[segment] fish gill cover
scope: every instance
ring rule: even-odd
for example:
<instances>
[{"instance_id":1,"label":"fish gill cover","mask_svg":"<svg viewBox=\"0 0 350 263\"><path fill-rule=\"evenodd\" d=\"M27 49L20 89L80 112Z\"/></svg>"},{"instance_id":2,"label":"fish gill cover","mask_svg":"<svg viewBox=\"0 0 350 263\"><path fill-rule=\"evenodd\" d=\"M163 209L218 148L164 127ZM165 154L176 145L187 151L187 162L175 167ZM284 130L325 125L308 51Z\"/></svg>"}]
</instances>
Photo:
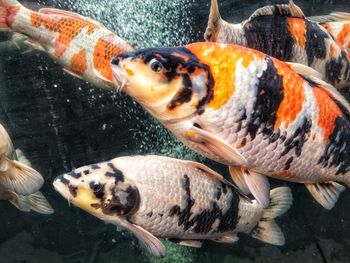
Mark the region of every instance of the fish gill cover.
<instances>
[{"instance_id":1,"label":"fish gill cover","mask_svg":"<svg viewBox=\"0 0 350 263\"><path fill-rule=\"evenodd\" d=\"M204 160L176 140L138 105L125 95L100 90L63 72L60 66L46 55L38 51L7 49L10 43L6 43L0 53L0 121L5 124L17 148L22 149L35 167L44 175L46 182L43 191L56 210L54 216L46 217L31 213L23 214L5 202L1 202L0 217L0 251L2 260L7 263L22 262L32 263L55 262L150 262L154 260L137 246L137 240L126 232L117 232L114 226L108 225L78 209L71 209L50 187L54 177L73 168L122 155L141 153L153 153L194 160ZM349 247L350 243L350 214L347 207L350 202L349 191L345 192L335 208L330 212L324 210L309 198L309 193L302 187L291 184L296 199L290 212L279 220L287 241L286 247L279 248L263 244L248 237L241 236L242 242L232 245L219 245L208 241L200 251L166 243L169 255L159 262L212 262L216 260L231 262L238 259L247 262L266 262L267 257L271 262L279 261L292 262L303 260L310 262L346 262L350 257ZM21 1L35 10L44 6L73 11L92 18L102 23L137 48L153 46L171 46L185 44L202 39L209 12L209 1L181 0L170 1L162 0L120 0L116 1L70 0ZM221 0L220 7L222 16L229 21L239 22L248 17L256 9L272 1L245 1ZM318 15L337 10L350 11L348 0L298 2L307 15ZM215 169L227 175L226 168L215 164ZM212 166L214 162L204 161ZM279 185L283 182L272 182Z\"/></svg>"}]
</instances>

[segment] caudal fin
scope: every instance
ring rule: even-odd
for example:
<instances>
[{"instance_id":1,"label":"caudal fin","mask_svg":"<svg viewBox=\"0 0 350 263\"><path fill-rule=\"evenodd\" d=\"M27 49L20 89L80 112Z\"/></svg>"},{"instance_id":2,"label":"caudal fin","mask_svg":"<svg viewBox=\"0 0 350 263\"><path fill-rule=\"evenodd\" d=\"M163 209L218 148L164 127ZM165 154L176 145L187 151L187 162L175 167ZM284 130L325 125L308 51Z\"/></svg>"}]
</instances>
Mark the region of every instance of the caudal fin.
<instances>
[{"instance_id":1,"label":"caudal fin","mask_svg":"<svg viewBox=\"0 0 350 263\"><path fill-rule=\"evenodd\" d=\"M22 6L17 0L0 0L0 31L12 31L9 26L9 22L10 22L14 14L17 12L18 8Z\"/></svg>"},{"instance_id":2,"label":"caudal fin","mask_svg":"<svg viewBox=\"0 0 350 263\"><path fill-rule=\"evenodd\" d=\"M281 246L285 244L285 239L284 235L279 227L276 223L274 219L279 216L285 213L289 209L292 204L293 200L292 194L290 188L286 187L280 187L274 189L270 191L270 202L269 206L265 209L263 211L262 217L256 228L252 231L251 235L255 238L267 243L275 245Z\"/></svg>"},{"instance_id":3,"label":"caudal fin","mask_svg":"<svg viewBox=\"0 0 350 263\"><path fill-rule=\"evenodd\" d=\"M9 200L13 205L21 211L26 212L34 211L43 214L51 214L55 211L53 209L41 192L39 192L39 191L35 193L27 196L21 195L16 194L15 192L11 192L11 197Z\"/></svg>"},{"instance_id":4,"label":"caudal fin","mask_svg":"<svg viewBox=\"0 0 350 263\"><path fill-rule=\"evenodd\" d=\"M211 5L209 18L207 27L204 35L204 39L207 41L211 41L212 40L212 36L216 33L218 25L219 25L219 21L222 19L219 11L218 2L217 0L211 0Z\"/></svg>"}]
</instances>

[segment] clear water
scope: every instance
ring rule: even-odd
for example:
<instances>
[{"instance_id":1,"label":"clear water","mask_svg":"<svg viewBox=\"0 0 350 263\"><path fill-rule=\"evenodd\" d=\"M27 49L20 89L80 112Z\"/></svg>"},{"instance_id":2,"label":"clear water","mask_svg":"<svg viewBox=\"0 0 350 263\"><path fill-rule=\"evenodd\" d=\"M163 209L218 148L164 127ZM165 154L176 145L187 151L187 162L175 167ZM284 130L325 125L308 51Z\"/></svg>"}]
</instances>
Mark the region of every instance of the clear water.
<instances>
[{"instance_id":1,"label":"clear water","mask_svg":"<svg viewBox=\"0 0 350 263\"><path fill-rule=\"evenodd\" d=\"M288 241L284 247L276 247L264 244L242 234L238 243L231 245L221 245L206 240L202 249L187 248L167 243L168 255L165 259L157 260L140 249L135 238L127 232L118 232L114 226L108 225L79 209L70 206L53 189L51 184L54 177L75 167L128 154L151 153L202 161L226 175L226 168L197 155L181 144L126 95L99 90L63 72L60 67L46 55L38 51L24 52L13 49L7 41L7 35L0 34L0 120L7 127L16 147L22 149L33 165L45 176L46 182L43 191L57 212L51 216L45 216L34 213L21 213L7 202L0 201L0 263L98 263L121 262L288 262L350 262L350 190L343 193L335 208L330 211L324 210L312 199L303 186L291 184L295 200L292 209L278 220ZM201 40L207 21L209 10L209 0L127 0L62 0L36 1L21 1L35 10L43 6L55 7L80 13L101 22L136 47L163 46L179 45ZM279 1L249 1L221 0L221 12L224 19L237 22L247 18L256 8ZM307 15L322 14L337 10L350 12L349 0L314 0L297 2ZM285 183L274 181L273 185L281 185Z\"/></svg>"}]
</instances>

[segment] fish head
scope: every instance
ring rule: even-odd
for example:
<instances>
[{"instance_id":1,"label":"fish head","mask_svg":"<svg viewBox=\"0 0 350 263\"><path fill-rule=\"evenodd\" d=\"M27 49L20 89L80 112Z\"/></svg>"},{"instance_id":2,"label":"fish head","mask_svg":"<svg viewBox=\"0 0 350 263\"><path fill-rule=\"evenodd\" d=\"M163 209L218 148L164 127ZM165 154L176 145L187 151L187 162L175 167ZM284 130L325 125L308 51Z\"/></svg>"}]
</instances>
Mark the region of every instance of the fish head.
<instances>
[{"instance_id":1,"label":"fish head","mask_svg":"<svg viewBox=\"0 0 350 263\"><path fill-rule=\"evenodd\" d=\"M54 180L53 185L56 191L60 193L70 203L101 219L105 220L109 217L126 217L133 214L133 212L137 210L139 203L139 193L137 187L131 182L126 180L123 173L117 168L116 159L115 159L108 162L106 162L80 167L71 172L59 176Z\"/></svg>"},{"instance_id":2,"label":"fish head","mask_svg":"<svg viewBox=\"0 0 350 263\"><path fill-rule=\"evenodd\" d=\"M161 121L175 120L186 118L200 111L212 97L213 78L207 65L201 63L191 51L184 47L176 47L174 48L153 48L143 49L117 55L111 62L113 74L113 81L118 84L122 84L122 90L132 97L150 112L154 116Z\"/></svg>"}]
</instances>

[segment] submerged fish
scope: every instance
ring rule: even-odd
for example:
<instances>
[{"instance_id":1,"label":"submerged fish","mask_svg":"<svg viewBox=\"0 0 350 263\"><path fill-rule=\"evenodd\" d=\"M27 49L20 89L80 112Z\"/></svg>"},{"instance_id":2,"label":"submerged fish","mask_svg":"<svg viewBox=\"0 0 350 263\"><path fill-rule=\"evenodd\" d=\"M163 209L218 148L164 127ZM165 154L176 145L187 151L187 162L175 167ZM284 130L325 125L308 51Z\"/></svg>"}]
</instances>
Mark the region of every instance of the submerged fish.
<instances>
[{"instance_id":1,"label":"submerged fish","mask_svg":"<svg viewBox=\"0 0 350 263\"><path fill-rule=\"evenodd\" d=\"M101 24L93 20L75 13L51 8L42 8L38 12L32 11L24 7L17 0L0 0L0 31L11 31L24 34L29 37L28 43L34 48L42 50L48 54L62 65L67 72L77 77L85 80L98 87L108 89L113 88L111 67L109 63L113 56L119 53L134 50L131 46Z\"/></svg>"},{"instance_id":2,"label":"submerged fish","mask_svg":"<svg viewBox=\"0 0 350 263\"><path fill-rule=\"evenodd\" d=\"M231 44L222 44L208 42L191 44L183 47L143 49L118 55L112 62L112 69L116 77L116 81L123 79L125 85L121 88L139 103L184 143L194 150L216 161L229 165L233 180L246 193L251 192L260 203L267 207L269 200L269 184L265 175L280 179L304 184L319 203L328 209L333 207L340 193L345 187L335 182L340 182L350 186L350 105L331 85L319 79L319 73L308 67L300 64L286 63L255 50Z\"/></svg>"},{"instance_id":3,"label":"submerged fish","mask_svg":"<svg viewBox=\"0 0 350 263\"><path fill-rule=\"evenodd\" d=\"M337 88L350 87L350 57L337 43L321 25L306 18L300 8L290 1L288 5L284 4L263 7L257 10L251 15L249 19L237 24L232 24L227 22L222 19L219 12L217 0L212 0L210 15L207 28L204 36L205 40L221 43L237 44L256 49L269 55L284 61L299 63L309 66L316 70L322 74L322 78L333 85Z\"/></svg>"},{"instance_id":4,"label":"submerged fish","mask_svg":"<svg viewBox=\"0 0 350 263\"><path fill-rule=\"evenodd\" d=\"M309 17L309 19L313 21L318 22L324 27L340 46L343 47L346 52L350 52L350 13L342 12L334 12L330 14L322 16L317 16ZM350 55L348 55L348 58L350 58Z\"/></svg>"},{"instance_id":5,"label":"submerged fish","mask_svg":"<svg viewBox=\"0 0 350 263\"><path fill-rule=\"evenodd\" d=\"M53 212L52 208L39 190L44 182L42 176L37 171L30 167L30 162L24 157L23 153L19 150L14 151L10 137L4 128L0 123L0 200L8 200L20 210L27 212L31 210L36 211L40 213L49 214ZM16 159L21 161L14 160Z\"/></svg>"},{"instance_id":6,"label":"submerged fish","mask_svg":"<svg viewBox=\"0 0 350 263\"><path fill-rule=\"evenodd\" d=\"M250 200L239 193L237 189L220 175L202 164L165 157L148 155L150 156L141 156L119 157L107 162L84 166L74 171L60 176L55 179L53 184L56 190L66 199L78 207L105 221L126 229L136 235L142 245L151 253L156 256L165 256L165 247L156 237L162 237L185 246L201 247L201 239L211 239L217 242L232 243L238 240L237 233L243 232L270 244L284 245L284 236L280 229L275 222L274 218L286 212L292 204L292 197L290 189L286 187L277 188L271 191L271 205L266 210L254 200Z\"/></svg>"}]
</instances>

